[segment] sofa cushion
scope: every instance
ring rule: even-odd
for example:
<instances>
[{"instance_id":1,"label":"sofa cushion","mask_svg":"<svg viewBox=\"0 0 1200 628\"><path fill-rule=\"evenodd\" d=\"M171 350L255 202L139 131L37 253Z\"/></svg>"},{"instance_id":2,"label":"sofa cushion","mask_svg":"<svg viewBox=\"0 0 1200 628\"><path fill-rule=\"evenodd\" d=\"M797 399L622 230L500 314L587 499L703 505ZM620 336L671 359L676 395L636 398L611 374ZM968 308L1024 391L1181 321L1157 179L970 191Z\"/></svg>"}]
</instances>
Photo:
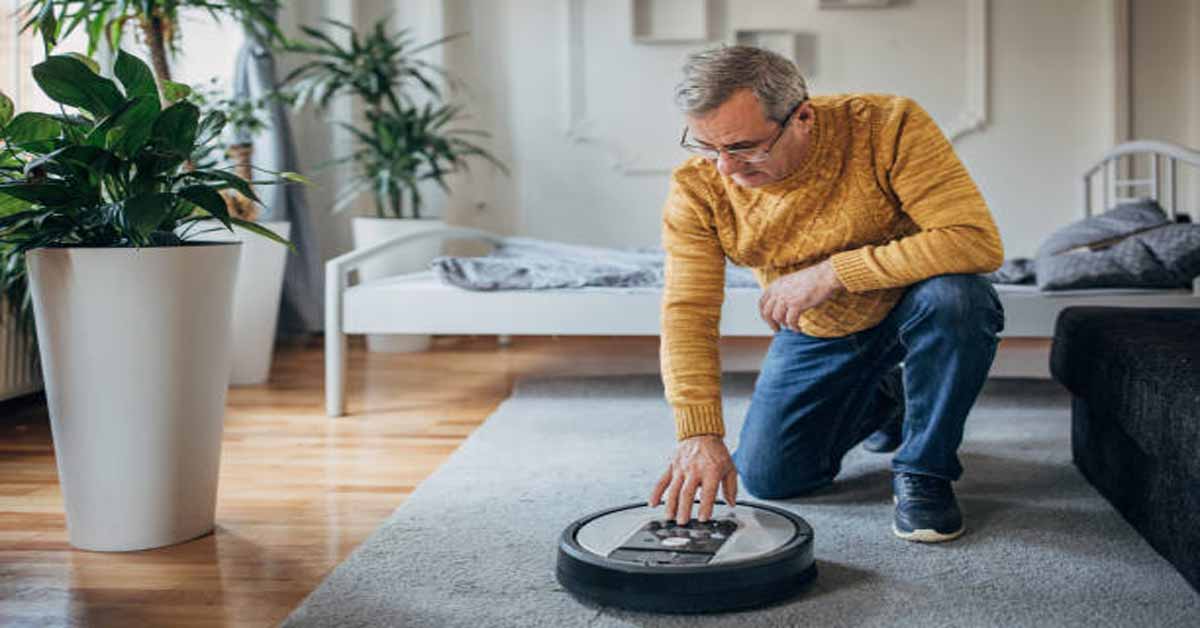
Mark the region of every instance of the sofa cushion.
<instances>
[{"instance_id":1,"label":"sofa cushion","mask_svg":"<svg viewBox=\"0 0 1200 628\"><path fill-rule=\"evenodd\" d=\"M1091 405L1108 407L1125 432L1147 453L1182 462L1191 476L1200 481L1200 418L1200 308L1148 308L1072 307L1064 310L1057 321L1051 356L1051 370L1055 378L1077 396L1086 398Z\"/></svg>"}]
</instances>

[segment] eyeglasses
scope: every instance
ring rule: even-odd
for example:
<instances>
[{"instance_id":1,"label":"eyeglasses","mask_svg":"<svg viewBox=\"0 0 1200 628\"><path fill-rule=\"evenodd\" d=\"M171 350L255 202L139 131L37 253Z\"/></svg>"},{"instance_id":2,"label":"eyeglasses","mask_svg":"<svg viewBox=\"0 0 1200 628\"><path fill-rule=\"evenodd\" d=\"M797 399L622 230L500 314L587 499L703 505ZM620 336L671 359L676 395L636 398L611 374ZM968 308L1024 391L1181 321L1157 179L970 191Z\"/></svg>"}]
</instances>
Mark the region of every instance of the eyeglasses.
<instances>
[{"instance_id":1,"label":"eyeglasses","mask_svg":"<svg viewBox=\"0 0 1200 628\"><path fill-rule=\"evenodd\" d=\"M757 145L734 149L704 145L688 141L688 129L685 125L679 146L690 152L713 160L718 159L722 150L729 157L745 163L757 163L765 161L770 158L770 152L782 136L790 120L795 113L808 99L804 99L797 103L787 114L780 123L780 129L764 148L761 141Z\"/></svg>"}]
</instances>

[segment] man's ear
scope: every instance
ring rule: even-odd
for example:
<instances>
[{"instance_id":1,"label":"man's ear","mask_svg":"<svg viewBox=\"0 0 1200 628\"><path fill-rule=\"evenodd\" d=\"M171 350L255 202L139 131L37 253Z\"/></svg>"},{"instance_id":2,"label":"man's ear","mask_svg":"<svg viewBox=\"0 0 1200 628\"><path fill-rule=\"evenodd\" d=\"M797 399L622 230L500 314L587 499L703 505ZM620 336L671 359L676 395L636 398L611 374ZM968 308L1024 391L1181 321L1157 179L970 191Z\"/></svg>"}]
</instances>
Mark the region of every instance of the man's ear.
<instances>
[{"instance_id":1,"label":"man's ear","mask_svg":"<svg viewBox=\"0 0 1200 628\"><path fill-rule=\"evenodd\" d=\"M798 118L802 121L806 122L811 120L813 116L812 108L810 103L807 102L801 106L797 113Z\"/></svg>"}]
</instances>

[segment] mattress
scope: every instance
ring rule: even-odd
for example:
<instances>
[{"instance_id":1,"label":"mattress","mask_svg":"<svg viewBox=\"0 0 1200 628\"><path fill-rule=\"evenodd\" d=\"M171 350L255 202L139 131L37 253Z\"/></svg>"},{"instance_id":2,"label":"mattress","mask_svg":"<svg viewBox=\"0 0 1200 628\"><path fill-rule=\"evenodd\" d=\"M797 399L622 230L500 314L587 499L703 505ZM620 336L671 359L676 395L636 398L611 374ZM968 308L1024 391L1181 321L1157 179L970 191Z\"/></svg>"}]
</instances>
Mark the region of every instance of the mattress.
<instances>
[{"instance_id":1,"label":"mattress","mask_svg":"<svg viewBox=\"0 0 1200 628\"><path fill-rule=\"evenodd\" d=\"M343 330L349 333L565 335L658 335L660 327L661 287L593 287L547 290L472 291L443 283L430 271L373 280L353 286L345 291ZM1200 307L1200 299L1189 290L1101 289L1043 292L1032 285L995 284L1006 313L1004 336L1052 337L1054 322L1063 308L1078 305L1142 307ZM756 288L728 288L722 314L721 333L726 336L769 336L773 333L758 315L757 303L761 291Z\"/></svg>"}]
</instances>

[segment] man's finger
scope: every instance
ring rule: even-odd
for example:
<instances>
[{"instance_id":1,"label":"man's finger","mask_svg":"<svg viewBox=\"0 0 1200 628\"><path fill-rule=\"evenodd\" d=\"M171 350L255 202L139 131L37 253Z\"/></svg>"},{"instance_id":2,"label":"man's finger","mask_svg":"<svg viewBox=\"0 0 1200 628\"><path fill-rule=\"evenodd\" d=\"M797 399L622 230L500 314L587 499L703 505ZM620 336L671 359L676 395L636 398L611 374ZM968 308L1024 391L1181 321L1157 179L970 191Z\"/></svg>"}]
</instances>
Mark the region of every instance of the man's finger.
<instances>
[{"instance_id":1,"label":"man's finger","mask_svg":"<svg viewBox=\"0 0 1200 628\"><path fill-rule=\"evenodd\" d=\"M779 332L779 325L771 316L772 301L768 301L760 305L760 316L764 322L766 322L771 329L775 332Z\"/></svg>"},{"instance_id":2,"label":"man's finger","mask_svg":"<svg viewBox=\"0 0 1200 628\"><path fill-rule=\"evenodd\" d=\"M771 319L781 326L787 325L787 311L788 307L786 302L782 299L778 299L773 304L773 308L771 314Z\"/></svg>"},{"instance_id":3,"label":"man's finger","mask_svg":"<svg viewBox=\"0 0 1200 628\"><path fill-rule=\"evenodd\" d=\"M800 326L800 320L803 310L796 307L792 307L788 309L786 317L787 321L787 327L794 331L798 331Z\"/></svg>"},{"instance_id":4,"label":"man's finger","mask_svg":"<svg viewBox=\"0 0 1200 628\"><path fill-rule=\"evenodd\" d=\"M695 500L695 495L699 484L694 476L688 478L683 484L679 497L675 514L676 522L680 525L684 525L689 522L691 510Z\"/></svg>"},{"instance_id":5,"label":"man's finger","mask_svg":"<svg viewBox=\"0 0 1200 628\"><path fill-rule=\"evenodd\" d=\"M679 493L683 483L682 479L679 475L674 475L666 491L666 506L664 516L666 518L671 518L675 515L677 508Z\"/></svg>"},{"instance_id":6,"label":"man's finger","mask_svg":"<svg viewBox=\"0 0 1200 628\"><path fill-rule=\"evenodd\" d=\"M672 476L673 469L669 467L659 480L653 490L648 503L649 507L656 507L659 505L662 496L669 484Z\"/></svg>"},{"instance_id":7,"label":"man's finger","mask_svg":"<svg viewBox=\"0 0 1200 628\"><path fill-rule=\"evenodd\" d=\"M697 514L698 521L705 522L711 519L713 508L721 481L720 478L714 478L704 482L702 486L701 495L701 502Z\"/></svg>"},{"instance_id":8,"label":"man's finger","mask_svg":"<svg viewBox=\"0 0 1200 628\"><path fill-rule=\"evenodd\" d=\"M730 507L735 506L738 489L738 477L736 469L729 472L722 481L722 485L726 504Z\"/></svg>"}]
</instances>

